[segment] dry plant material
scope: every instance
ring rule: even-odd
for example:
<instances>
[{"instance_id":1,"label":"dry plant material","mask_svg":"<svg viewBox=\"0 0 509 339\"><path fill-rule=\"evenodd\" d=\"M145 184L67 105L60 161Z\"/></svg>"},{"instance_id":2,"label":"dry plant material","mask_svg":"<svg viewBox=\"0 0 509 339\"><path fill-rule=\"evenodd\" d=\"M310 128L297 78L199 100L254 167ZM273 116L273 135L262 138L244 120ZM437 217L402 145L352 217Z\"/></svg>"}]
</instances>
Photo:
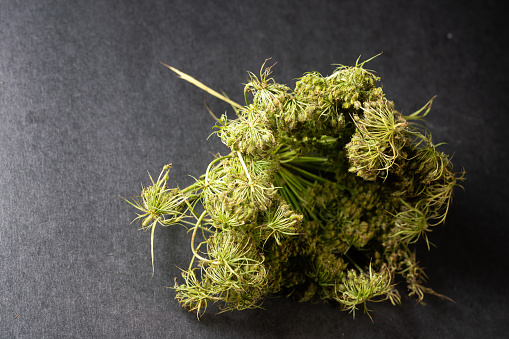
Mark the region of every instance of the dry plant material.
<instances>
[{"instance_id":1,"label":"dry plant material","mask_svg":"<svg viewBox=\"0 0 509 339\"><path fill-rule=\"evenodd\" d=\"M429 132L422 127L423 119L430 110L433 99L416 112L406 116L395 109L394 103L386 98L375 74L357 60L354 67L338 66L329 77L311 71L298 79L293 90L270 77L271 67L262 66L259 76L248 72L249 79L244 90L245 106L236 103L186 74L166 65L184 79L230 104L235 112L234 118L224 115L217 119L215 134L232 150L229 154L216 156L201 177L186 188L168 188L167 183L171 165L165 166L158 178L130 203L138 209L142 229L151 231L152 261L154 265L153 239L156 226L183 225L188 227L193 258L187 269L182 269L182 279L175 279L176 298L184 307L200 316L212 302L224 311L259 307L264 297L279 294L290 294L299 300L334 300L354 315L360 305L367 314L366 302L389 300L394 304L400 303L400 295L395 286L398 281L405 281L409 292L422 302L425 292L441 296L425 285L426 275L418 264L414 244L420 240L429 244L428 235L435 226L444 222L454 188L463 177L465 172L454 172L448 155L436 150Z\"/></svg>"}]
</instances>

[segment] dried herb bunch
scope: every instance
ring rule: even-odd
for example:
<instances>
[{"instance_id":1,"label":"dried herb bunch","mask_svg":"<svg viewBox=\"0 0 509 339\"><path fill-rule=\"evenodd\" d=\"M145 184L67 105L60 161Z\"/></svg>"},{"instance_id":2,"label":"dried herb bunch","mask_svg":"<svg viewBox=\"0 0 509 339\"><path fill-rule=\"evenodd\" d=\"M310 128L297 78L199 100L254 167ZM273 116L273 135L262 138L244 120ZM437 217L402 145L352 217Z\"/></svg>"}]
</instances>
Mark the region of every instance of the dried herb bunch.
<instances>
[{"instance_id":1,"label":"dried herb bunch","mask_svg":"<svg viewBox=\"0 0 509 339\"><path fill-rule=\"evenodd\" d=\"M142 229L152 231L152 265L154 259L153 240L156 226L185 225L191 234L190 245L193 257L187 269L182 270L182 280L175 278L176 299L189 310L201 315L210 303L217 303L221 310L240 310L259 306L264 297L278 293L290 294L300 300L333 300L353 313L362 305L367 312L366 302L388 300L395 304L401 301L395 285L398 280L406 281L409 293L422 301L425 292L441 296L425 285L426 275L418 264L413 246L420 239L429 245L428 233L445 219L454 188L463 177L465 172L454 172L449 156L436 150L429 134L421 124L430 110L433 99L417 112L405 116L395 109L394 103L386 99L376 75L357 60L354 67L338 66L330 76L323 76L316 72L307 73L298 79L293 90L270 77L271 67L262 66L259 76L251 73L244 90L246 105L241 106L185 74L167 65L181 77L230 104L235 112L233 119L224 115L217 120L215 133L231 150L230 154L215 157L202 176L187 188L169 188L166 183L171 165L165 166L157 179L130 203L140 211L137 218L142 221Z\"/></svg>"}]
</instances>

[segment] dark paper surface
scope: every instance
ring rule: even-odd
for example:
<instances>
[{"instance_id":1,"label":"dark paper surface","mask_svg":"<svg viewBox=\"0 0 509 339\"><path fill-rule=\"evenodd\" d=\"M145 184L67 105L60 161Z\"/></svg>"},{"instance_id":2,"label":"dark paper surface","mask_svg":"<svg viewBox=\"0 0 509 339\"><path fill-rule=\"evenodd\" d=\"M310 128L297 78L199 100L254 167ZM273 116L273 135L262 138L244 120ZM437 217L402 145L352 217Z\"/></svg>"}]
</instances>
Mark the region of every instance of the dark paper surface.
<instances>
[{"instance_id":1,"label":"dark paper surface","mask_svg":"<svg viewBox=\"0 0 509 339\"><path fill-rule=\"evenodd\" d=\"M509 244L507 132L507 24L500 2L416 1L216 1L26 1L1 0L0 10L0 338L452 338L504 337L508 332L509 296L506 252ZM246 71L258 72L266 57L275 62L273 78L293 88L295 78L310 70L329 75L337 64L353 65L361 54L361 61L384 52L366 66L380 74L386 95L402 112L412 113L437 94L428 120L434 142L446 142L441 151L451 154L456 169L466 168L465 191L457 190L446 224L435 228L430 238L437 248L418 247L418 254L435 290L454 299L454 303L426 295L426 307L405 296L401 306L393 307L390 303L370 304L374 323L359 311L355 319L334 304L299 303L289 298L267 299L262 309L218 314L213 306L200 321L179 306L169 285L190 260L189 236L182 227L157 228L155 244L155 273L152 277L149 233L138 232L139 224L130 224L136 211L119 197L134 197L149 180L147 170L155 176L166 163L174 163L170 179L185 187L205 170L214 153L227 151L215 135L207 140L215 123L205 109L203 92L173 75L160 61L173 66L242 103ZM231 110L227 105L208 95L207 103L217 115Z\"/></svg>"}]
</instances>

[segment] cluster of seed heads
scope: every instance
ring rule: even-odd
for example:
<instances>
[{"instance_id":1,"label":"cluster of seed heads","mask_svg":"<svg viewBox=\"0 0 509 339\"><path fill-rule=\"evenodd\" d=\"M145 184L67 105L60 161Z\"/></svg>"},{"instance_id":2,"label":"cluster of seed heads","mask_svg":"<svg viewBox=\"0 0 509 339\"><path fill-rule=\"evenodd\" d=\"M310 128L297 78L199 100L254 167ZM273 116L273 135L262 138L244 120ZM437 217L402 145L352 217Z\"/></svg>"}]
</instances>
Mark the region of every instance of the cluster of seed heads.
<instances>
[{"instance_id":1,"label":"cluster of seed heads","mask_svg":"<svg viewBox=\"0 0 509 339\"><path fill-rule=\"evenodd\" d=\"M179 76L231 104L235 114L233 120L225 114L217 119L216 133L232 151L225 156L217 155L195 183L183 189L167 187L169 165L165 166L158 179L144 189L138 199L129 202L141 212L136 219L142 220L142 229L151 231L153 243L155 226L184 225L190 232L193 257L187 269L182 269L182 280L175 278L176 297L182 306L201 315L212 302L223 311L258 307L265 297L284 292L302 301L316 299L333 300L352 313L369 301L389 300L394 304L400 301L397 279L406 280L409 293L422 301L424 293L438 294L425 285L426 275L418 265L413 245L422 238L429 246L428 233L445 220L454 187L463 179L463 172L454 172L448 156L436 150L429 133L418 124L429 112L433 99L415 113L405 116L395 109L394 103L386 99L376 75L363 67L368 60L350 67L340 65L329 77L312 71L297 79L294 91L270 77L272 67L262 66L259 76L249 72L244 91L246 103L242 106L221 95L189 76L171 67ZM152 245L152 261L154 265L154 251Z\"/></svg>"}]
</instances>

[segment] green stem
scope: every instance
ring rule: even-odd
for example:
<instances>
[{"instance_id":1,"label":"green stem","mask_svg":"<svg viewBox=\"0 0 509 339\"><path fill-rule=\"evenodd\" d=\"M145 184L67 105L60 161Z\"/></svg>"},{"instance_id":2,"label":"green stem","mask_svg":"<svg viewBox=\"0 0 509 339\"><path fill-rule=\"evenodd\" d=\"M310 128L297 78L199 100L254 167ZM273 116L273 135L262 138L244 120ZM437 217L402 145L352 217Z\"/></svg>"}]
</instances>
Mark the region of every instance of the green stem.
<instances>
[{"instance_id":1,"label":"green stem","mask_svg":"<svg viewBox=\"0 0 509 339\"><path fill-rule=\"evenodd\" d=\"M151 227L151 256L153 272L152 274L153 276L155 272L154 259L154 240L155 228L157 223L157 219L156 221L155 219Z\"/></svg>"},{"instance_id":2,"label":"green stem","mask_svg":"<svg viewBox=\"0 0 509 339\"><path fill-rule=\"evenodd\" d=\"M314 179L321 182L331 182L331 181L327 179L317 175L311 173L305 170L287 163L287 164L282 165L282 166L290 168L296 171L309 178Z\"/></svg>"},{"instance_id":3,"label":"green stem","mask_svg":"<svg viewBox=\"0 0 509 339\"><path fill-rule=\"evenodd\" d=\"M281 177L281 174L277 173L280 175L276 177L276 185L280 187L279 190L278 190L285 200L288 203L298 212L302 214L302 210L294 195L289 191L288 186L289 185L283 184L281 180L285 180Z\"/></svg>"},{"instance_id":4,"label":"green stem","mask_svg":"<svg viewBox=\"0 0 509 339\"><path fill-rule=\"evenodd\" d=\"M298 181L298 179L294 176L286 169L282 167L280 171L279 171L284 180L296 195L298 197L299 197L303 194L301 194L305 189Z\"/></svg>"},{"instance_id":5,"label":"green stem","mask_svg":"<svg viewBox=\"0 0 509 339\"><path fill-rule=\"evenodd\" d=\"M346 252L344 255L349 261L349 262L355 266L359 272L363 273L365 271L349 256Z\"/></svg>"},{"instance_id":6,"label":"green stem","mask_svg":"<svg viewBox=\"0 0 509 339\"><path fill-rule=\"evenodd\" d=\"M205 262L214 263L215 263L215 261L208 259L204 258L198 254L195 248L194 247L194 242L196 235L198 227L200 227L202 221L204 216L207 214L207 211L204 211L200 216L193 230L193 232L191 240L191 249L195 257Z\"/></svg>"},{"instance_id":7,"label":"green stem","mask_svg":"<svg viewBox=\"0 0 509 339\"><path fill-rule=\"evenodd\" d=\"M231 158L231 155L227 155L215 159L211 162L207 168L207 170L205 174L205 185L208 185L208 175L212 167L212 165L219 161L229 158Z\"/></svg>"}]
</instances>

